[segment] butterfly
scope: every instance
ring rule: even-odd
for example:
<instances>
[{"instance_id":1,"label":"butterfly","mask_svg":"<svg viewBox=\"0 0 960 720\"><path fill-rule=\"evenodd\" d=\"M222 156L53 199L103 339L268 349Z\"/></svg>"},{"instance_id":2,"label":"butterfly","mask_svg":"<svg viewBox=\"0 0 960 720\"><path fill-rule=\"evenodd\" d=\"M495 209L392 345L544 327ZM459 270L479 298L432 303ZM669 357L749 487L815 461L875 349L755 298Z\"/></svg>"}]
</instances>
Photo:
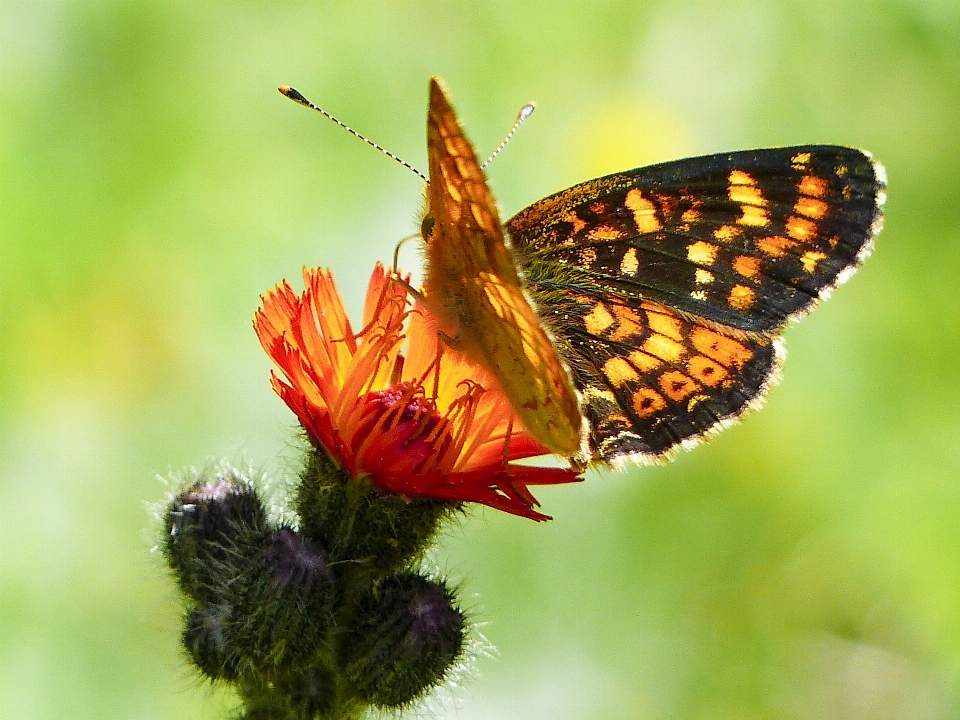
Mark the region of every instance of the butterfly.
<instances>
[{"instance_id":1,"label":"butterfly","mask_svg":"<svg viewBox=\"0 0 960 720\"><path fill-rule=\"evenodd\" d=\"M882 226L886 184L885 169L865 151L840 146L815 145L730 152L663 163L593 179L537 201L502 224L485 175L439 80L430 82L427 130L429 181L422 231L426 260L424 292L428 308L447 328L452 344L494 375L528 431L550 449L581 464L657 463L736 422L745 411L758 407L779 376L784 357L783 332L852 275L869 253Z\"/></svg>"}]
</instances>

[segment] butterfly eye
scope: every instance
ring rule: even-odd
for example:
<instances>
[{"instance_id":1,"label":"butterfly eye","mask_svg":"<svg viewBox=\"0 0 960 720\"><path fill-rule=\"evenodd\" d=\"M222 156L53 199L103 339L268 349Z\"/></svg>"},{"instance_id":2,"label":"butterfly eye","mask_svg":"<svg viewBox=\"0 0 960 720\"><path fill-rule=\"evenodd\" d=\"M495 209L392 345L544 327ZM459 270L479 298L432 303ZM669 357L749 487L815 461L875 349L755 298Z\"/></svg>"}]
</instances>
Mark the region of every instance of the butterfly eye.
<instances>
[{"instance_id":1,"label":"butterfly eye","mask_svg":"<svg viewBox=\"0 0 960 720\"><path fill-rule=\"evenodd\" d=\"M421 226L421 235L424 241L428 243L430 242L431 237L435 224L435 219L433 215L428 212L424 217Z\"/></svg>"}]
</instances>

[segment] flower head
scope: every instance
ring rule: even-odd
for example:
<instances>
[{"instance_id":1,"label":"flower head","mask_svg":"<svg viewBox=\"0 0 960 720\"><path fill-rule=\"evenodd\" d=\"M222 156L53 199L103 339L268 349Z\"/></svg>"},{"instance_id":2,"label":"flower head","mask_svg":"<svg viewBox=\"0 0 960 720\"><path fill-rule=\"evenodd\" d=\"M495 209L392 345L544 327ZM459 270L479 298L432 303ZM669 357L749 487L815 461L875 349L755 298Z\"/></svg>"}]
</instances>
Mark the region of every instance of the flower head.
<instances>
[{"instance_id":1,"label":"flower head","mask_svg":"<svg viewBox=\"0 0 960 720\"><path fill-rule=\"evenodd\" d=\"M352 477L367 477L372 485L385 492L460 502L476 502L536 520L549 519L535 509L538 504L527 486L571 482L580 479L572 469L512 465L510 461L548 453L547 449L525 431L493 377L441 342L434 321L420 305L412 306L407 290L378 263L368 286L362 328L354 333L329 271L304 268L305 291L299 295L285 282L266 294L253 322L261 343L282 374L272 373L273 388L297 416L312 442L323 449Z\"/></svg>"}]
</instances>

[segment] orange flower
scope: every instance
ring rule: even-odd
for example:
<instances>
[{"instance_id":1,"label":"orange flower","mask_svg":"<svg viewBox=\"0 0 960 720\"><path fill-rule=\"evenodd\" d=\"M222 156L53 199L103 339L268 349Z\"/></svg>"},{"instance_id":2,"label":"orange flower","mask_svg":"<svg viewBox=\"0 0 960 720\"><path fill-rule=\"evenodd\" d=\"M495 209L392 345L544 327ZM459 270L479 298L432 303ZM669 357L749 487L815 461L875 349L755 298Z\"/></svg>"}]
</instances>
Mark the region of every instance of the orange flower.
<instances>
[{"instance_id":1,"label":"orange flower","mask_svg":"<svg viewBox=\"0 0 960 720\"><path fill-rule=\"evenodd\" d=\"M539 505L527 486L572 482L580 479L572 469L512 465L509 461L545 454L549 451L525 431L492 377L446 346L438 353L438 333L431 317L420 305L412 309L406 289L377 264L368 287L362 329L354 334L329 271L304 268L305 291L298 296L286 282L267 293L253 323L262 345L283 375L271 374L272 387L296 415L313 443L327 452L351 477L367 477L374 486L385 492L459 502L475 502L536 520L550 519L535 509Z\"/></svg>"}]
</instances>

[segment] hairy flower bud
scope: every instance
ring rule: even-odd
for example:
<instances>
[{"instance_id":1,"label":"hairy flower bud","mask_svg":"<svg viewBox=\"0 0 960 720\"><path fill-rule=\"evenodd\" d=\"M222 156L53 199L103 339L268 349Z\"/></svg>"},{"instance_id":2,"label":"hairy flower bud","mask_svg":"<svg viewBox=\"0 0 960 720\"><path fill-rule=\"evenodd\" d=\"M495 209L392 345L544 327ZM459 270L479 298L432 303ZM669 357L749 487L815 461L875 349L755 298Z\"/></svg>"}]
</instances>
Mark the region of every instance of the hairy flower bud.
<instances>
[{"instance_id":1,"label":"hairy flower bud","mask_svg":"<svg viewBox=\"0 0 960 720\"><path fill-rule=\"evenodd\" d=\"M219 600L223 586L244 569L237 565L244 562L246 547L261 547L268 528L265 508L252 485L234 468L223 466L219 468L206 468L172 500L165 515L164 552L184 592L197 600Z\"/></svg>"},{"instance_id":2,"label":"hairy flower bud","mask_svg":"<svg viewBox=\"0 0 960 720\"><path fill-rule=\"evenodd\" d=\"M362 622L343 641L342 654L347 676L360 696L372 704L384 707L398 707L414 701L442 680L445 674L461 654L466 629L463 613L454 605L454 593L441 582L430 580L414 573L403 573L383 579L375 591L361 604Z\"/></svg>"}]
</instances>

